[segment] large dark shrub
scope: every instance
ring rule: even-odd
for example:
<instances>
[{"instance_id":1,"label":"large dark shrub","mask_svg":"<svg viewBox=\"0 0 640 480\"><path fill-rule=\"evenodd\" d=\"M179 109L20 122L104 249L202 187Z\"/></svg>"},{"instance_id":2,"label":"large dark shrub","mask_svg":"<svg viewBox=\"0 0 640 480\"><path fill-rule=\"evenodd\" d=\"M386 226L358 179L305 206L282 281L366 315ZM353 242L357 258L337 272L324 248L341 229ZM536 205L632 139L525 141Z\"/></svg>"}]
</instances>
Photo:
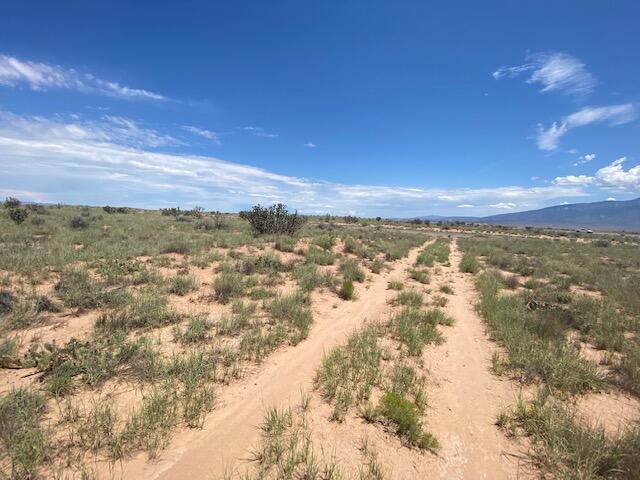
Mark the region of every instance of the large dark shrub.
<instances>
[{"instance_id":1,"label":"large dark shrub","mask_svg":"<svg viewBox=\"0 0 640 480\"><path fill-rule=\"evenodd\" d=\"M285 234L292 235L302 227L307 219L296 212L292 213L288 212L286 205L279 203L266 208L259 205L254 206L252 210L240 212L240 217L248 221L251 225L253 232L259 234Z\"/></svg>"},{"instance_id":2,"label":"large dark shrub","mask_svg":"<svg viewBox=\"0 0 640 480\"><path fill-rule=\"evenodd\" d=\"M86 219L81 216L74 216L70 221L70 227L74 229L79 229L86 228L89 224L89 223Z\"/></svg>"},{"instance_id":3,"label":"large dark shrub","mask_svg":"<svg viewBox=\"0 0 640 480\"><path fill-rule=\"evenodd\" d=\"M20 200L16 198L12 197L7 197L4 203L4 207L8 209L15 208L19 207L21 204Z\"/></svg>"},{"instance_id":4,"label":"large dark shrub","mask_svg":"<svg viewBox=\"0 0 640 480\"><path fill-rule=\"evenodd\" d=\"M28 216L28 212L26 209L17 207L19 208L13 208L9 209L8 214L12 221L13 220L16 224L20 224L24 222Z\"/></svg>"}]
</instances>

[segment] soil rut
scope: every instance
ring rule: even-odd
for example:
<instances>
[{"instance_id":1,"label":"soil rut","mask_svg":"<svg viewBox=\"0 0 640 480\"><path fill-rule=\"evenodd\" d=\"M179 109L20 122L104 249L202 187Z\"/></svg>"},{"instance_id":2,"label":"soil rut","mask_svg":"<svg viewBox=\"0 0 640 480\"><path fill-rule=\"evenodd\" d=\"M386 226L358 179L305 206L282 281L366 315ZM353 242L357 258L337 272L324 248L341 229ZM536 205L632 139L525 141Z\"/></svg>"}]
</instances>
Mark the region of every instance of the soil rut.
<instances>
[{"instance_id":1,"label":"soil rut","mask_svg":"<svg viewBox=\"0 0 640 480\"><path fill-rule=\"evenodd\" d=\"M527 475L519 459L522 447L507 438L495 425L498 415L506 406L514 404L518 393L518 387L511 382L497 377L491 373L491 356L496 347L488 338L481 320L474 309L476 294L473 283L473 276L461 273L458 267L461 255L454 240L450 257L451 266L443 269L443 273L435 282L436 286L442 284L442 280L450 279L454 294L450 296L446 310L455 320L454 327L444 330L446 342L428 353L426 362L431 374L428 391L429 407L428 414L429 428L441 442L442 448L436 461L433 477L445 479L505 479L522 478Z\"/></svg>"}]
</instances>

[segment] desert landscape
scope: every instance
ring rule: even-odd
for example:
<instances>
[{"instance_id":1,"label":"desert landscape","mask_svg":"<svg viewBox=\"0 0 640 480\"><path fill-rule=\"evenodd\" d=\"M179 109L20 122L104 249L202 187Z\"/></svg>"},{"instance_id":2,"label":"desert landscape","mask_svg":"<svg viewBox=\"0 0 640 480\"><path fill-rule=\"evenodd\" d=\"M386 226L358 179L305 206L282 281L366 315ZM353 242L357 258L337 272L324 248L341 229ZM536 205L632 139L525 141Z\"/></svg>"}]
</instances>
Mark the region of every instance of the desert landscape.
<instances>
[{"instance_id":1,"label":"desert landscape","mask_svg":"<svg viewBox=\"0 0 640 480\"><path fill-rule=\"evenodd\" d=\"M174 209L155 211L28 204L7 198L0 219L1 271L0 416L2 471L7 478L294 478L317 479L358 478L634 478L639 470L640 346L638 335L640 260L637 235L392 221L346 217L301 217L282 205L234 214Z\"/></svg>"},{"instance_id":2,"label":"desert landscape","mask_svg":"<svg viewBox=\"0 0 640 480\"><path fill-rule=\"evenodd\" d=\"M0 12L0 480L640 480L640 2L399 0L299 1L155 0L64 1L23 0L3 3Z\"/></svg>"}]
</instances>

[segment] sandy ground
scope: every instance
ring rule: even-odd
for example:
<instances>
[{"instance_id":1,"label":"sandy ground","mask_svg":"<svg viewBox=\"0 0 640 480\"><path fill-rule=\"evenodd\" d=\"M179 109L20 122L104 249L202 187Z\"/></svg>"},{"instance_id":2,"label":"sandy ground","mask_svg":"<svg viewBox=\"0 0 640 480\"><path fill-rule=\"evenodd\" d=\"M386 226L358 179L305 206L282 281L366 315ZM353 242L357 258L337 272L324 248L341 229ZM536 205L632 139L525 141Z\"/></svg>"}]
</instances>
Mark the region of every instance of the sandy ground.
<instances>
[{"instance_id":1,"label":"sandy ground","mask_svg":"<svg viewBox=\"0 0 640 480\"><path fill-rule=\"evenodd\" d=\"M413 249L408 257L393 264L391 269L373 277L373 281L363 284L356 284L358 298L351 302L338 302L334 299L319 298L313 302L314 323L308 339L295 347L274 353L261 366L258 371L231 385L221 392L216 408L208 417L202 430L186 430L178 433L163 452L161 459L154 463L148 463L146 455L140 454L121 465L116 466L114 471L101 472L103 477L183 479L220 478L240 460L248 455L250 447L258 441L260 425L266 406L288 406L298 402L302 391L310 390L314 373L325 352L344 341L350 333L367 322L386 318L391 308L387 302L397 294L387 289L388 280L414 263L420 249Z\"/></svg>"},{"instance_id":2,"label":"sandy ground","mask_svg":"<svg viewBox=\"0 0 640 480\"><path fill-rule=\"evenodd\" d=\"M365 436L372 440L388 478L497 479L526 478L525 470L518 459L523 455L522 446L506 438L494 424L501 409L515 402L517 391L509 381L499 379L490 373L490 361L494 346L486 336L480 319L474 311L475 294L472 277L458 272L460 254L454 242L452 246L451 267L443 267L429 287L433 291L446 282L454 289L445 310L456 319L455 325L444 330L446 342L425 351L425 362L428 373L428 400L427 427L443 444L439 454L421 453L401 446L396 437L353 416L341 424L327 421L328 407L315 396L313 412L315 435L322 444L334 449L347 468L355 466L363 460L357 452L358 440ZM227 473L245 465L251 449L259 440L259 427L266 407L296 405L302 392L311 389L314 372L325 352L344 341L349 334L367 322L387 319L392 308L387 302L396 295L387 289L387 280L405 276L404 270L414 263L420 249L414 249L407 258L396 263L391 270L375 277L365 285L358 285L358 300L337 305L334 299L314 298L314 322L309 338L296 347L276 352L253 373L222 391L216 409L208 417L202 430L185 430L178 433L157 462L149 463L143 453L110 471L101 473L118 478L178 479L222 478Z\"/></svg>"},{"instance_id":3,"label":"sandy ground","mask_svg":"<svg viewBox=\"0 0 640 480\"><path fill-rule=\"evenodd\" d=\"M499 413L506 407L515 403L518 393L518 387L508 380L499 378L491 373L491 356L496 347L487 337L481 320L474 310L476 295L473 284L473 276L459 272L458 267L461 255L454 242L452 246L451 267L444 267L441 279L449 279L454 292L445 310L457 321L453 327L444 331L446 340L444 344L433 349L427 356L427 365L431 374L431 380L428 384L429 414L429 429L441 441L442 449L431 472L430 478L452 479L502 479L525 478L526 470L519 460L524 452L522 446L507 438L495 425Z\"/></svg>"}]
</instances>

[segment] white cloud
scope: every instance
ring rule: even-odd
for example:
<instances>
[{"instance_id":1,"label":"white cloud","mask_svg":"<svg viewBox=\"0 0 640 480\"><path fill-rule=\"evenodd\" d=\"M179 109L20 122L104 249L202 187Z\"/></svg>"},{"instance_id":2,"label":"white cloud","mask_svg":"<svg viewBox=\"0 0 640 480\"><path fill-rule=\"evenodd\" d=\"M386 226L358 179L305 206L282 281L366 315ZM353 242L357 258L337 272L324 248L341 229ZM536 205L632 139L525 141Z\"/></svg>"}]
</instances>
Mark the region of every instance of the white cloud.
<instances>
[{"instance_id":1,"label":"white cloud","mask_svg":"<svg viewBox=\"0 0 640 480\"><path fill-rule=\"evenodd\" d=\"M580 60L568 54L559 52L542 52L527 55L525 64L511 67L502 66L492 74L495 79L506 77L515 77L526 72L531 73L526 83L538 83L542 85L540 92L559 91L565 94L582 95L592 92L597 82L595 78Z\"/></svg>"},{"instance_id":2,"label":"white cloud","mask_svg":"<svg viewBox=\"0 0 640 480\"><path fill-rule=\"evenodd\" d=\"M630 103L614 105L599 107L585 107L578 111L564 118L559 122L555 122L546 130L543 125L539 124L538 129L537 144L539 149L550 151L557 149L561 137L571 129L595 123L606 123L607 125L614 126L631 122L637 118L637 112L634 104Z\"/></svg>"},{"instance_id":3,"label":"white cloud","mask_svg":"<svg viewBox=\"0 0 640 480\"><path fill-rule=\"evenodd\" d=\"M205 138L212 141L214 143L219 145L221 143L219 138L219 134L215 132L200 128L186 125L181 127L182 129L191 133Z\"/></svg>"},{"instance_id":4,"label":"white cloud","mask_svg":"<svg viewBox=\"0 0 640 480\"><path fill-rule=\"evenodd\" d=\"M586 154L582 156L580 156L577 162L573 163L573 167L578 166L592 161L596 159L597 155L594 153L590 154Z\"/></svg>"},{"instance_id":5,"label":"white cloud","mask_svg":"<svg viewBox=\"0 0 640 480\"><path fill-rule=\"evenodd\" d=\"M44 91L52 89L65 89L77 91L84 93L93 93L117 98L130 99L167 100L165 96L146 90L127 87L116 82L100 79L90 73L83 73L76 70L50 64L20 60L14 57L0 54L0 85L14 87L25 85L32 90L39 91Z\"/></svg>"},{"instance_id":6,"label":"white cloud","mask_svg":"<svg viewBox=\"0 0 640 480\"><path fill-rule=\"evenodd\" d=\"M609 197L605 200L610 201L614 201L617 199L613 197Z\"/></svg>"},{"instance_id":7,"label":"white cloud","mask_svg":"<svg viewBox=\"0 0 640 480\"><path fill-rule=\"evenodd\" d=\"M317 145L311 142L308 142L304 144L305 147L312 148L316 148L317 146Z\"/></svg>"},{"instance_id":8,"label":"white cloud","mask_svg":"<svg viewBox=\"0 0 640 480\"><path fill-rule=\"evenodd\" d=\"M489 207L499 209L508 209L508 210L516 208L518 206L514 203L510 202L506 203L504 202L500 202L498 203L489 205Z\"/></svg>"},{"instance_id":9,"label":"white cloud","mask_svg":"<svg viewBox=\"0 0 640 480\"><path fill-rule=\"evenodd\" d=\"M596 180L600 186L606 189L622 191L629 190L640 190L640 164L625 171L623 165L627 157L621 157L608 166L599 169L595 174Z\"/></svg>"},{"instance_id":10,"label":"white cloud","mask_svg":"<svg viewBox=\"0 0 640 480\"><path fill-rule=\"evenodd\" d=\"M264 128L260 127L250 126L245 126L240 129L250 133L255 136L259 137L268 138L275 138L279 137L279 134L269 133L265 132Z\"/></svg>"},{"instance_id":11,"label":"white cloud","mask_svg":"<svg viewBox=\"0 0 640 480\"><path fill-rule=\"evenodd\" d=\"M58 118L26 117L3 113L0 118L0 187L27 190L29 185L47 180L45 194L53 201L109 203L116 196L129 199L132 206L156 206L170 201L179 204L196 203L220 210L235 210L246 207L257 198L267 202L281 201L306 213L341 213L352 211L360 215L397 216L399 212L406 216L417 215L454 208L458 205L475 205L479 215L489 207L509 209L524 205L541 206L554 199L582 197L588 195L581 186L554 184L542 187L507 186L494 188L463 188L449 189L372 185L351 185L293 177L212 157L159 152L148 148L162 143L170 145L173 138L120 117L106 117L98 121L87 121Z\"/></svg>"},{"instance_id":12,"label":"white cloud","mask_svg":"<svg viewBox=\"0 0 640 480\"><path fill-rule=\"evenodd\" d=\"M468 204L460 204L462 205L457 205L457 208L474 208L475 206L476 205Z\"/></svg>"},{"instance_id":13,"label":"white cloud","mask_svg":"<svg viewBox=\"0 0 640 480\"><path fill-rule=\"evenodd\" d=\"M640 191L640 165L633 167L628 170L624 170L623 164L626 160L626 157L621 157L607 166L597 170L593 176L584 176L586 175L574 176L556 177L553 183L559 186L581 186L594 185L604 190L623 191Z\"/></svg>"},{"instance_id":14,"label":"white cloud","mask_svg":"<svg viewBox=\"0 0 640 480\"><path fill-rule=\"evenodd\" d=\"M588 176L582 175L577 176L569 175L570 176L558 177L554 178L554 184L559 185L565 186L570 185L579 185L583 186L592 184L594 179Z\"/></svg>"}]
</instances>

